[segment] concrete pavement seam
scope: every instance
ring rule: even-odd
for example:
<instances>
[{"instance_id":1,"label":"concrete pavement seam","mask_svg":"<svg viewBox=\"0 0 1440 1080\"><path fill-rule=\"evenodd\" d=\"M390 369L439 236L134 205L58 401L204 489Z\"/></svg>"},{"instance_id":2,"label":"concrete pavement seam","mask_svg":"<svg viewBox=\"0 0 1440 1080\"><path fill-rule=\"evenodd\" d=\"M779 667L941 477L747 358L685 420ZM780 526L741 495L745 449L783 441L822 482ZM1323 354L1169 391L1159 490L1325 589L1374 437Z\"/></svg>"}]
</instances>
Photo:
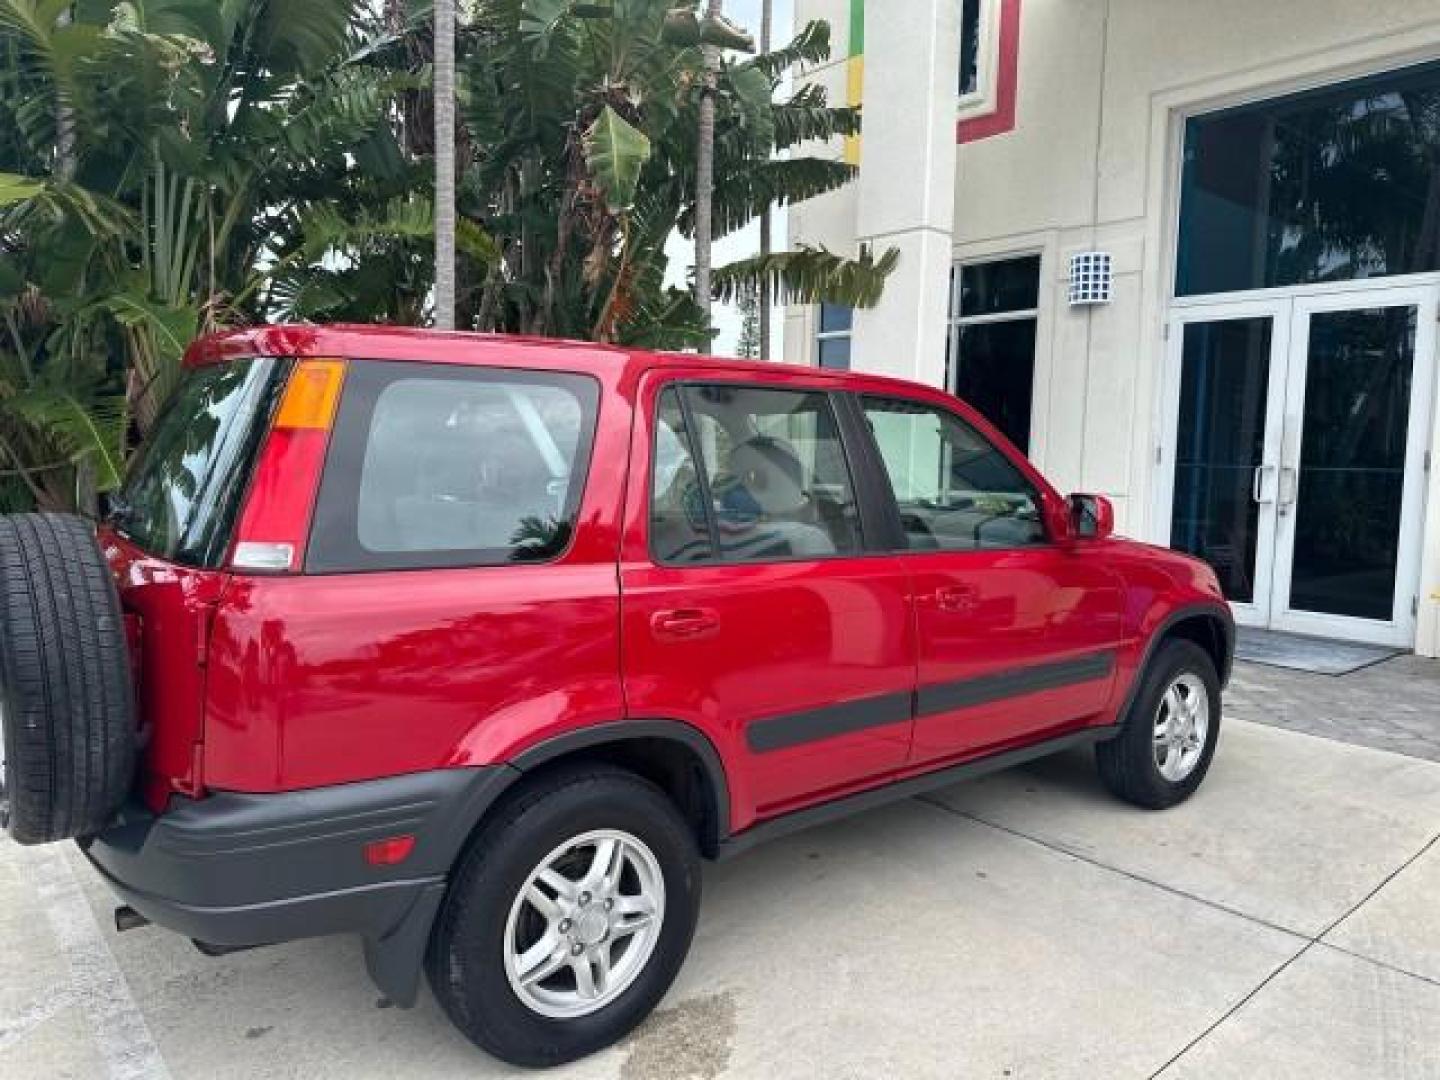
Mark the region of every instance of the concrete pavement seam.
<instances>
[{"instance_id":1,"label":"concrete pavement seam","mask_svg":"<svg viewBox=\"0 0 1440 1080\"><path fill-rule=\"evenodd\" d=\"M1316 946L1329 947L1322 939L1371 900L1395 878L1435 845L1440 836L1435 836L1390 873L1353 906L1325 928L1292 957L1279 966L1238 1002L1193 1039L1151 1076L1150 1080L1155 1080L1168 1070L1193 1048L1208 1037L1242 1008L1283 972ZM1390 966L1356 954L1350 954L1384 969ZM1347 950L1335 949L1341 953Z\"/></svg>"},{"instance_id":2,"label":"concrete pavement seam","mask_svg":"<svg viewBox=\"0 0 1440 1080\"><path fill-rule=\"evenodd\" d=\"M1222 904L1115 866L1027 833L952 807L929 796L920 796L915 799L949 814L996 830L1084 863L1281 933L1305 942L1302 948L1278 966L1224 1013L1191 1040L1151 1075L1150 1080L1155 1080L1242 1008L1285 970L1318 945L1387 970L1431 984L1440 985L1436 980L1324 941L1325 937L1360 910L1393 880L1440 842L1440 835L1433 837L1386 876L1351 907L1313 936L1281 926Z\"/></svg>"},{"instance_id":3,"label":"concrete pavement seam","mask_svg":"<svg viewBox=\"0 0 1440 1080\"><path fill-rule=\"evenodd\" d=\"M1316 943L1324 948L1364 962L1382 969L1440 987L1440 979L1405 968L1326 941L1321 940Z\"/></svg>"},{"instance_id":4,"label":"concrete pavement seam","mask_svg":"<svg viewBox=\"0 0 1440 1080\"><path fill-rule=\"evenodd\" d=\"M1194 902L1306 942L1318 940L1302 932L1291 929L1187 891L1149 878L1137 873L1113 866L1093 857L1021 831L951 807L928 796L919 796L916 800L951 814L1029 842L1050 851L1070 857L1092 866Z\"/></svg>"}]
</instances>

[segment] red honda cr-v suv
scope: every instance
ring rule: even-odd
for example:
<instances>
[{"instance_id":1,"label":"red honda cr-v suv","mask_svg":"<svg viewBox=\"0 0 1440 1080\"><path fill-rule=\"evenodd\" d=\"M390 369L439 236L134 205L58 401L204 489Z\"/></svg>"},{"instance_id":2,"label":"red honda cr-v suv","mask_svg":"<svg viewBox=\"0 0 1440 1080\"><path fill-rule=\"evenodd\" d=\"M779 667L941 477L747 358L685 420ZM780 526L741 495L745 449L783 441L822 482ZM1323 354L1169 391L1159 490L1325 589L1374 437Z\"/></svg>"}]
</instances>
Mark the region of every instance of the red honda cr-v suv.
<instances>
[{"instance_id":1,"label":"red honda cr-v suv","mask_svg":"<svg viewBox=\"0 0 1440 1080\"><path fill-rule=\"evenodd\" d=\"M927 387L874 377L567 344L372 328L278 327L203 339L98 535L75 517L0 518L0 593L4 811L14 837L32 843L73 837L124 902L124 925L154 921L216 952L341 931L362 935L371 976L397 1004L414 1002L422 967L449 1016L477 1044L512 1063L555 1064L604 1047L634 1027L665 994L690 945L700 898L700 857L725 857L764 838L1066 748L1092 743L1103 781L1122 798L1151 809L1173 805L1197 789L1215 752L1234 629L1213 573L1180 554L1112 538L1110 505L1096 496L1061 497L990 425L957 400Z\"/></svg>"}]
</instances>

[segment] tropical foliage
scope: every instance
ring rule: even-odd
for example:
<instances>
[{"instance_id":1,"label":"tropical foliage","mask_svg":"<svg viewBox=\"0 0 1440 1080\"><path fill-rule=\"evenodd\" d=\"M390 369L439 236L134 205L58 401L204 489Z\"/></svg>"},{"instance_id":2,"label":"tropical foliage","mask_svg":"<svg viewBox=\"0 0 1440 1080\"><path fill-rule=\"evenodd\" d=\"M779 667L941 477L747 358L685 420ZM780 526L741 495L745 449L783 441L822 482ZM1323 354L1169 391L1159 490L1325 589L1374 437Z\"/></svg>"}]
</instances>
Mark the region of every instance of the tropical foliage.
<instances>
[{"instance_id":1,"label":"tropical foliage","mask_svg":"<svg viewBox=\"0 0 1440 1080\"><path fill-rule=\"evenodd\" d=\"M314 312L416 320L428 282L429 208L423 198L423 168L400 152L393 115L394 96L420 83L415 74L385 62L385 27L365 18L366 5L350 0L281 4L266 0L131 0L118 4L57 0L0 0L0 461L11 500L59 507L114 485L133 432L146 426L173 383L180 352L196 333L225 324Z\"/></svg>"},{"instance_id":2,"label":"tropical foliage","mask_svg":"<svg viewBox=\"0 0 1440 1080\"><path fill-rule=\"evenodd\" d=\"M461 213L500 243L501 257L463 291L461 325L668 348L706 346L713 333L688 291L667 283L667 242L678 229L688 237L694 230L696 138L705 74L699 29L667 0L628 0L607 4L544 0L480 0L465 51L462 111L471 147L462 181ZM775 154L859 130L856 111L832 108L814 85L776 100L783 74L796 63L820 63L829 56L829 26L812 22L786 49L722 65L715 81L715 184L712 219L716 236L738 230L768 207L805 200L851 181L854 167L822 157ZM804 251L757 259L716 271L717 291L728 299L747 283L771 280L781 294L802 302L820 298L861 306L875 302L894 258L847 260L823 251Z\"/></svg>"},{"instance_id":3,"label":"tropical foliage","mask_svg":"<svg viewBox=\"0 0 1440 1080\"><path fill-rule=\"evenodd\" d=\"M433 282L431 29L429 0L0 0L0 507L85 505L117 483L127 455L174 384L180 353L194 335L217 327L278 320L427 322ZM693 0L476 0L459 6L459 326L666 347L704 346L712 335L689 291L667 280L666 239L693 230L695 135L703 67ZM784 71L828 56L828 28L813 23L785 50L722 65L717 82L715 232L734 231L766 208L826 192L852 179L850 167L826 159L774 154L858 129L857 114L829 106L816 88L776 97ZM873 303L893 258L847 260L821 250L778 254L716 271L717 296L764 281L794 299Z\"/></svg>"}]
</instances>

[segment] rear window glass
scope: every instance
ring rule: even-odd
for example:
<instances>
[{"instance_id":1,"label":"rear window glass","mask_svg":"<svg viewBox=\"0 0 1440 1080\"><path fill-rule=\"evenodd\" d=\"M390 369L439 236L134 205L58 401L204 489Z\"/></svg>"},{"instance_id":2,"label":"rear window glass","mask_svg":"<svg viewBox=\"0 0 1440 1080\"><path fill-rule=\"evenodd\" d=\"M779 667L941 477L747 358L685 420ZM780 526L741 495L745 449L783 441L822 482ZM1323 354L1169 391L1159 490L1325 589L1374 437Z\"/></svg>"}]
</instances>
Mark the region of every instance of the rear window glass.
<instances>
[{"instance_id":1,"label":"rear window glass","mask_svg":"<svg viewBox=\"0 0 1440 1080\"><path fill-rule=\"evenodd\" d=\"M599 389L585 376L386 362L361 362L350 366L324 475L307 560L307 571L330 572L540 562L558 558L570 544L593 436Z\"/></svg>"},{"instance_id":2,"label":"rear window glass","mask_svg":"<svg viewBox=\"0 0 1440 1080\"><path fill-rule=\"evenodd\" d=\"M117 529L148 553L186 565L213 569L222 563L239 512L253 462L276 401L287 361L255 358L190 370L162 411L114 503L111 520Z\"/></svg>"}]
</instances>

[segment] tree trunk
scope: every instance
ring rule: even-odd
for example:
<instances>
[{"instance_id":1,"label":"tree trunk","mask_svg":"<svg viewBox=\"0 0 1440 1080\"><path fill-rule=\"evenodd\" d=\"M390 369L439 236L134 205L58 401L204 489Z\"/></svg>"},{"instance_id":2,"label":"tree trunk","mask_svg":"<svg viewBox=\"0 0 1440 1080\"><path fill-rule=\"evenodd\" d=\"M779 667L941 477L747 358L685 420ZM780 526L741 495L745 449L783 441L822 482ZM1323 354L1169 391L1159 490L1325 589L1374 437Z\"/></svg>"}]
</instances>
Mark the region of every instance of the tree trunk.
<instances>
[{"instance_id":1,"label":"tree trunk","mask_svg":"<svg viewBox=\"0 0 1440 1080\"><path fill-rule=\"evenodd\" d=\"M696 169L695 236L695 288L696 300L703 312L707 326L712 325L712 233L714 170L715 87L720 58L720 49L708 44L703 46L707 71L700 107ZM721 0L708 0L707 15L718 16L721 12Z\"/></svg>"},{"instance_id":2,"label":"tree trunk","mask_svg":"<svg viewBox=\"0 0 1440 1080\"><path fill-rule=\"evenodd\" d=\"M771 335L772 299L768 280L761 285L759 293L759 359L771 360ZM773 14L773 0L762 0L759 52L763 54L770 52ZM772 211L768 205L760 217L760 252L763 257L772 253Z\"/></svg>"},{"instance_id":3,"label":"tree trunk","mask_svg":"<svg viewBox=\"0 0 1440 1080\"><path fill-rule=\"evenodd\" d=\"M455 245L456 222L455 197L456 168L455 155L455 0L434 0L434 66L435 240L434 325L441 329L455 329L456 270Z\"/></svg>"}]
</instances>

